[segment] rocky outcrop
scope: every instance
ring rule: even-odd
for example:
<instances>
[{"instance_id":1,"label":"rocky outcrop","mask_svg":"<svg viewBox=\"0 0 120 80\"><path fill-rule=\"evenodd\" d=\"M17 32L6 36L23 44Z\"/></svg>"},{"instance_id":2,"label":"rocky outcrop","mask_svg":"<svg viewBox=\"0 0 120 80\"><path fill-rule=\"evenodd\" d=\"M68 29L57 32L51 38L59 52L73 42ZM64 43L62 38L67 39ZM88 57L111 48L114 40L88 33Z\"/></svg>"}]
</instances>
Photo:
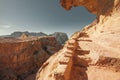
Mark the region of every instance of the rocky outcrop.
<instances>
[{"instance_id":1,"label":"rocky outcrop","mask_svg":"<svg viewBox=\"0 0 120 80\"><path fill-rule=\"evenodd\" d=\"M36 80L119 80L120 78L120 53L120 22L120 0L61 0L61 5L68 10L72 8L74 6L83 6L87 8L90 12L96 14L97 17L95 21L89 25L85 27L82 31L77 32L68 40L64 46L64 48L55 54L46 61L39 70L36 77Z\"/></svg>"},{"instance_id":2,"label":"rocky outcrop","mask_svg":"<svg viewBox=\"0 0 120 80\"><path fill-rule=\"evenodd\" d=\"M66 33L59 32L55 32L55 33L49 35L52 36L56 37L56 40L61 44L65 44L65 43L68 39L68 37Z\"/></svg>"},{"instance_id":3,"label":"rocky outcrop","mask_svg":"<svg viewBox=\"0 0 120 80\"><path fill-rule=\"evenodd\" d=\"M47 59L54 53L58 51L58 50L62 48L62 46L56 41L55 37L51 37L45 36L47 37L33 37L17 38L7 38L9 37L5 38L1 38L0 41L0 80L25 80L26 77L26 80L28 80L27 77L31 75L34 75L33 80L35 79L35 76L36 72L43 63Z\"/></svg>"}]
</instances>

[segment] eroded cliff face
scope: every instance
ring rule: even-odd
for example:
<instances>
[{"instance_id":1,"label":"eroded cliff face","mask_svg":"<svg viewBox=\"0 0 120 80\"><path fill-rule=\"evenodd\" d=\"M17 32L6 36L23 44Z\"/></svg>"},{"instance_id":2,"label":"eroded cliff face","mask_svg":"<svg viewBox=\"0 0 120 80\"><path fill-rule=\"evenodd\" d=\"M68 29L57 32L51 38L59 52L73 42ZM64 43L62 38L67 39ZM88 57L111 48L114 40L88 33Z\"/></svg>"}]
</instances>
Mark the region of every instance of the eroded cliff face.
<instances>
[{"instance_id":1,"label":"eroded cliff face","mask_svg":"<svg viewBox=\"0 0 120 80\"><path fill-rule=\"evenodd\" d=\"M68 10L70 9L74 6L83 6L87 8L90 12L96 14L97 17L95 21L89 25L84 28L84 29L80 31L75 33L66 43L63 49L58 52L48 59L42 66L38 72L37 77L36 75L36 80L119 80L120 78L120 32L120 0L61 0L61 5Z\"/></svg>"},{"instance_id":2,"label":"eroded cliff face","mask_svg":"<svg viewBox=\"0 0 120 80\"><path fill-rule=\"evenodd\" d=\"M32 80L36 79L35 78L35 76L36 72L46 59L48 59L50 55L51 55L56 52L60 49L61 49L62 46L59 44L57 42L55 38L56 37L50 37L46 36L48 37L28 37L17 39L19 38L14 39L16 38L4 38L0 39L0 80L24 80L26 77L34 75ZM26 79L29 80L31 79Z\"/></svg>"}]
</instances>

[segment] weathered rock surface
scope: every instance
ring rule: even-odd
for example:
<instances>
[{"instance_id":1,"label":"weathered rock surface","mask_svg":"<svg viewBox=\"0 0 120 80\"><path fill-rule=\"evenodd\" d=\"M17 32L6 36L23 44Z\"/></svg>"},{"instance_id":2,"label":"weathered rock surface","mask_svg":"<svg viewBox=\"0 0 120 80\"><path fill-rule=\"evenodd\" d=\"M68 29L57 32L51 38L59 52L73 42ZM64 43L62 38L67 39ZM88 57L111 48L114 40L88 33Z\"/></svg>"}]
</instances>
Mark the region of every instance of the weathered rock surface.
<instances>
[{"instance_id":1,"label":"weathered rock surface","mask_svg":"<svg viewBox=\"0 0 120 80\"><path fill-rule=\"evenodd\" d=\"M56 40L61 44L65 44L65 43L68 39L68 37L66 33L60 32L56 32L52 34L49 35L52 36L56 37Z\"/></svg>"},{"instance_id":2,"label":"weathered rock surface","mask_svg":"<svg viewBox=\"0 0 120 80\"><path fill-rule=\"evenodd\" d=\"M97 17L95 21L91 24L85 27L82 31L78 32L77 32L68 40L64 46L64 48L55 54L46 61L42 66L38 72L36 78L36 80L120 80L120 22L120 0L61 0L61 5L67 9L68 10L72 8L74 6L84 6L92 13L96 14Z\"/></svg>"},{"instance_id":3,"label":"weathered rock surface","mask_svg":"<svg viewBox=\"0 0 120 80\"><path fill-rule=\"evenodd\" d=\"M55 37L45 36L47 37L26 37L24 34L23 37L17 38L0 38L0 80L25 80L26 77L26 80L30 80L29 77L34 79L31 80L34 80L35 78L35 76L36 72L43 63L45 61L54 53L58 51L58 50L62 48L62 46L56 41ZM31 75L33 76L30 76Z\"/></svg>"}]
</instances>

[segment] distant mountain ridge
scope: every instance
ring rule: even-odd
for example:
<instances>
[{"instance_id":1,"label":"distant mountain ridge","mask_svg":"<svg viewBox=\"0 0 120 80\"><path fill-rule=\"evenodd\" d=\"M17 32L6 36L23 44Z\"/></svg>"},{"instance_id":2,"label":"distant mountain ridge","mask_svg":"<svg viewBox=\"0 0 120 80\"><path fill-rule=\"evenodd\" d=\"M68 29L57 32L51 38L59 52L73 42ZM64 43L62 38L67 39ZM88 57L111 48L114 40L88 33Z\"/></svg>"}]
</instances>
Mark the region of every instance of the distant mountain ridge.
<instances>
[{"instance_id":1,"label":"distant mountain ridge","mask_svg":"<svg viewBox=\"0 0 120 80\"><path fill-rule=\"evenodd\" d=\"M29 36L37 36L35 37L40 36L51 36L55 37L58 42L58 43L63 44L68 40L68 37L66 33L62 32L55 32L51 34L48 35L48 34L41 32L30 32L26 31L22 32L21 31L17 31L15 32L14 32L9 35L0 36L1 37L15 37L15 38L19 37L24 33Z\"/></svg>"},{"instance_id":2,"label":"distant mountain ridge","mask_svg":"<svg viewBox=\"0 0 120 80\"><path fill-rule=\"evenodd\" d=\"M48 36L48 35L42 32L37 32L39 33L33 32L27 32L29 31L22 32L19 31L11 33L10 37L19 37L24 33L30 36Z\"/></svg>"},{"instance_id":3,"label":"distant mountain ridge","mask_svg":"<svg viewBox=\"0 0 120 80\"><path fill-rule=\"evenodd\" d=\"M64 44L68 39L68 37L66 33L60 32L55 32L52 34L50 34L50 36L54 36L60 44Z\"/></svg>"}]
</instances>

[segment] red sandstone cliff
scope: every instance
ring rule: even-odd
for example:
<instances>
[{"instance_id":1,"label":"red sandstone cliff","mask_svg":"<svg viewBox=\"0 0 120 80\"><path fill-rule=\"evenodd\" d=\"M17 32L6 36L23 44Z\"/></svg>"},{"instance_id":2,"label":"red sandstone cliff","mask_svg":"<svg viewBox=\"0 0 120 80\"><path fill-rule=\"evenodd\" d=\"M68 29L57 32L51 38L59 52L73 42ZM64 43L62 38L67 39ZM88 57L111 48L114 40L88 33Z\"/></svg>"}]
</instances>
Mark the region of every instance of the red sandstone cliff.
<instances>
[{"instance_id":1,"label":"red sandstone cliff","mask_svg":"<svg viewBox=\"0 0 120 80\"><path fill-rule=\"evenodd\" d=\"M35 73L45 60L49 58L49 56L56 52L60 49L61 49L61 45L57 43L56 39L55 38L55 37L26 37L24 34L23 38L21 37L20 39L16 38L18 39L12 38L13 39L8 38L0 39L0 80L23 80L29 75L35 74ZM34 79L34 76L33 77Z\"/></svg>"},{"instance_id":2,"label":"red sandstone cliff","mask_svg":"<svg viewBox=\"0 0 120 80\"><path fill-rule=\"evenodd\" d=\"M42 66L38 72L36 78L36 80L120 80L120 22L120 0L61 0L61 2L60 2L63 7L68 10L72 8L74 6L83 6L87 8L91 13L96 14L97 17L95 21L91 24L85 27L82 31L78 32L75 33L66 43L63 49L58 52L48 59Z\"/></svg>"}]
</instances>

